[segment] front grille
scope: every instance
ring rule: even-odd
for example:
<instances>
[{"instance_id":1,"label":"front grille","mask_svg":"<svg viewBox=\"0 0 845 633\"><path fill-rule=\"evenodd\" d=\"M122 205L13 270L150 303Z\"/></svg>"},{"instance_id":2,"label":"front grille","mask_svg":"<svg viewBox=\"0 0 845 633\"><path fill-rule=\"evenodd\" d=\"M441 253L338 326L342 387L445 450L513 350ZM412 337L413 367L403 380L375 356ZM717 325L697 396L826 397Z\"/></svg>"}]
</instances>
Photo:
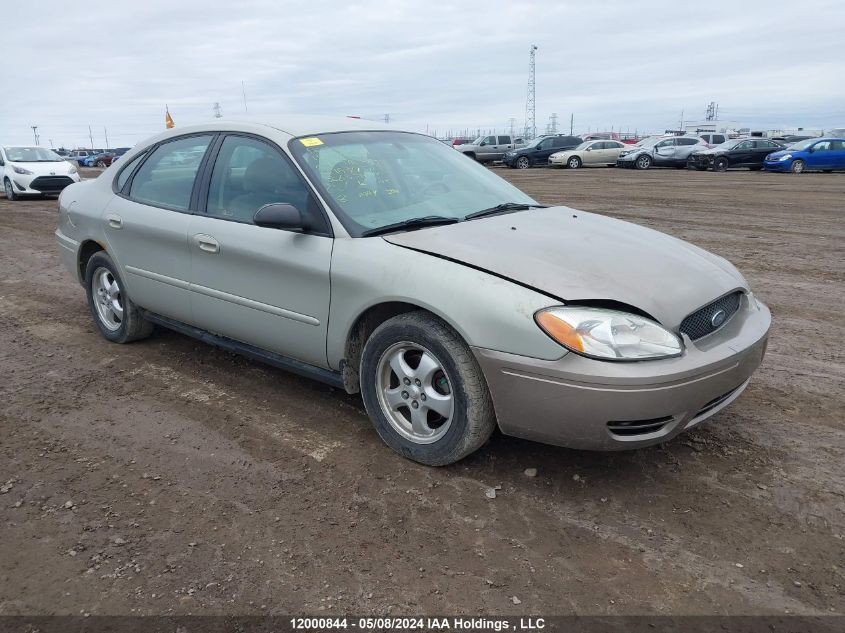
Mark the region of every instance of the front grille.
<instances>
[{"instance_id":1,"label":"front grille","mask_svg":"<svg viewBox=\"0 0 845 633\"><path fill-rule=\"evenodd\" d=\"M63 189L74 182L69 176L42 176L36 178L31 182L30 187L32 189L43 192L54 192L63 190Z\"/></svg>"},{"instance_id":2,"label":"front grille","mask_svg":"<svg viewBox=\"0 0 845 633\"><path fill-rule=\"evenodd\" d=\"M714 332L726 324L739 308L742 293L738 291L719 299L689 315L682 322L679 331L688 335L690 339L695 340ZM724 312L724 317L720 320L714 318L720 312Z\"/></svg>"},{"instance_id":3,"label":"front grille","mask_svg":"<svg viewBox=\"0 0 845 633\"><path fill-rule=\"evenodd\" d=\"M653 433L659 431L669 422L673 419L670 415L665 417L644 420L626 421L612 421L607 423L608 430L615 435L628 437Z\"/></svg>"}]
</instances>

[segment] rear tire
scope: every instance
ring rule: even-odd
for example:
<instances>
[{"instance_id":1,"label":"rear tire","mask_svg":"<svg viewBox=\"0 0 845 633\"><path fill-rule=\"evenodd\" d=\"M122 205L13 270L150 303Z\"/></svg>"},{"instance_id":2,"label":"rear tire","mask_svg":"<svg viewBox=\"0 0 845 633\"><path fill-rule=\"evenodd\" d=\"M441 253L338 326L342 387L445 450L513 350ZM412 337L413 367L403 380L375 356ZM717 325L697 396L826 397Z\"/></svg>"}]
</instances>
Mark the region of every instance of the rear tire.
<instances>
[{"instance_id":1,"label":"rear tire","mask_svg":"<svg viewBox=\"0 0 845 633\"><path fill-rule=\"evenodd\" d=\"M399 454L411 460L431 466L443 466L456 462L478 449L488 440L496 425L492 401L482 371L468 346L454 330L434 315L422 310L398 315L379 326L368 339L363 350L360 372L362 396L373 425L384 442Z\"/></svg>"},{"instance_id":2,"label":"rear tire","mask_svg":"<svg viewBox=\"0 0 845 633\"><path fill-rule=\"evenodd\" d=\"M91 256L86 266L85 275L85 285L89 308L96 324L104 338L115 343L126 343L148 337L155 328L152 323L144 319L140 309L125 293L123 283L116 266L108 255L102 250Z\"/></svg>"},{"instance_id":3,"label":"rear tire","mask_svg":"<svg viewBox=\"0 0 845 633\"><path fill-rule=\"evenodd\" d=\"M806 165L804 161L800 159L796 159L792 164L790 168L791 172L795 174L800 174L805 171Z\"/></svg>"},{"instance_id":4,"label":"rear tire","mask_svg":"<svg viewBox=\"0 0 845 633\"><path fill-rule=\"evenodd\" d=\"M8 177L4 179L4 188L6 199L10 201L15 201L19 199L19 195L14 191L13 185Z\"/></svg>"},{"instance_id":5,"label":"rear tire","mask_svg":"<svg viewBox=\"0 0 845 633\"><path fill-rule=\"evenodd\" d=\"M723 172L728 169L729 163L726 158L718 158L714 163L714 171Z\"/></svg>"}]
</instances>

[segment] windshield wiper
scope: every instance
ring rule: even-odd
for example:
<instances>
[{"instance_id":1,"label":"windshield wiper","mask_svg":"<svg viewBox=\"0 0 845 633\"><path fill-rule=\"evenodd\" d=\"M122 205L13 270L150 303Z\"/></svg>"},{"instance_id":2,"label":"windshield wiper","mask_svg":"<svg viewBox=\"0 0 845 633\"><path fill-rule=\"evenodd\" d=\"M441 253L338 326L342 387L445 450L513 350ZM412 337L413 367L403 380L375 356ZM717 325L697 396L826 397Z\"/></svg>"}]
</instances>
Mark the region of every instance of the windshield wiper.
<instances>
[{"instance_id":1,"label":"windshield wiper","mask_svg":"<svg viewBox=\"0 0 845 633\"><path fill-rule=\"evenodd\" d=\"M547 208L547 205L506 202L490 208L471 213L465 216L464 221L496 214L508 211L526 210L534 208Z\"/></svg>"},{"instance_id":2,"label":"windshield wiper","mask_svg":"<svg viewBox=\"0 0 845 633\"><path fill-rule=\"evenodd\" d=\"M378 235L395 231L441 225L451 224L459 222L460 218L434 215L420 217L414 218L363 231L360 236L365 237Z\"/></svg>"}]
</instances>

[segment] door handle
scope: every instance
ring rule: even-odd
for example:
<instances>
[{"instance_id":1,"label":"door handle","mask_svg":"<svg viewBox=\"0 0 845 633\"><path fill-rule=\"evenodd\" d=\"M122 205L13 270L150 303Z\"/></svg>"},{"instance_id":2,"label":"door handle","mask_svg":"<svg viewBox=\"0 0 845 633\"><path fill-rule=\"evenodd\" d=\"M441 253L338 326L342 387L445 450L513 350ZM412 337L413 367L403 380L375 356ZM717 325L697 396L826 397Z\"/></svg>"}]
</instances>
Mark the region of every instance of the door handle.
<instances>
[{"instance_id":1,"label":"door handle","mask_svg":"<svg viewBox=\"0 0 845 633\"><path fill-rule=\"evenodd\" d=\"M220 252L220 246L218 241L214 237L204 234L197 234L193 236L194 242L198 248L206 252L215 254Z\"/></svg>"},{"instance_id":2,"label":"door handle","mask_svg":"<svg viewBox=\"0 0 845 633\"><path fill-rule=\"evenodd\" d=\"M122 218L115 214L110 213L106 215L106 219L110 228L118 230L122 228Z\"/></svg>"}]
</instances>

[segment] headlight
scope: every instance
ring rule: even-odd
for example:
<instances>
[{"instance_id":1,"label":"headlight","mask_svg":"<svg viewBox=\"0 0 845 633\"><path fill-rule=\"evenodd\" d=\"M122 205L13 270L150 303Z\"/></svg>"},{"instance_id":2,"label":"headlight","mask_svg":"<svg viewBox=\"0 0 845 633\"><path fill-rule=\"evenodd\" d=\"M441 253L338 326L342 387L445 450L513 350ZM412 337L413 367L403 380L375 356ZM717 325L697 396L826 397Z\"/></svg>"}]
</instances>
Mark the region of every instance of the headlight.
<instances>
[{"instance_id":1,"label":"headlight","mask_svg":"<svg viewBox=\"0 0 845 633\"><path fill-rule=\"evenodd\" d=\"M70 164L69 174L74 174L78 172L78 169L76 165Z\"/></svg>"},{"instance_id":2,"label":"headlight","mask_svg":"<svg viewBox=\"0 0 845 633\"><path fill-rule=\"evenodd\" d=\"M792 158L792 155L790 154L786 154L778 158L778 161L783 161L788 160Z\"/></svg>"},{"instance_id":3,"label":"headlight","mask_svg":"<svg viewBox=\"0 0 845 633\"><path fill-rule=\"evenodd\" d=\"M682 352L682 345L679 338L652 320L632 314L599 308L559 306L545 309L536 313L535 318L538 324L551 338L571 351L585 356L606 360L643 360L679 356Z\"/></svg>"},{"instance_id":4,"label":"headlight","mask_svg":"<svg viewBox=\"0 0 845 633\"><path fill-rule=\"evenodd\" d=\"M34 172L18 166L17 165L13 165L13 171L16 173L24 175L32 175Z\"/></svg>"}]
</instances>

